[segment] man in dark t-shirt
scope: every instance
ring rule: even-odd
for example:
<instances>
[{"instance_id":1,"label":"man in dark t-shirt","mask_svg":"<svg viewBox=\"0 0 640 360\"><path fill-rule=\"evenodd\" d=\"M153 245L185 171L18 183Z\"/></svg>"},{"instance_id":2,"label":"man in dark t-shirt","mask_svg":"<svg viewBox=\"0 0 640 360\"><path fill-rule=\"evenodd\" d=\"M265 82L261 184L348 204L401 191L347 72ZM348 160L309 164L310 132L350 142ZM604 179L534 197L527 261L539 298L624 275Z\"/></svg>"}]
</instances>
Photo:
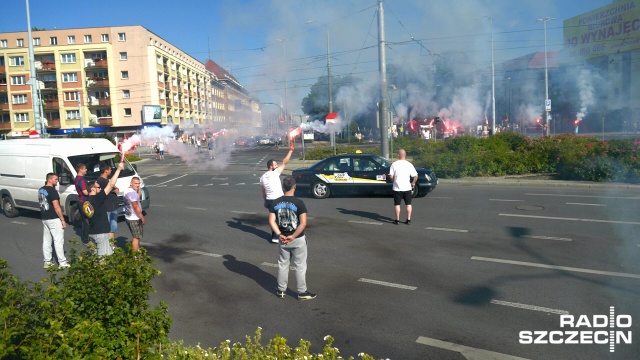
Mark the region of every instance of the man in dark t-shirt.
<instances>
[{"instance_id":1,"label":"man in dark t-shirt","mask_svg":"<svg viewBox=\"0 0 640 360\"><path fill-rule=\"evenodd\" d=\"M125 166L121 160L117 169L104 188L100 185L98 181L93 181L89 183L89 194L82 206L82 212L89 222L89 238L96 243L97 249L97 254L100 256L110 255L114 252L109 239L113 238L110 234L111 227L109 221L108 214L106 210L107 204L107 197L112 191L119 176L120 172Z\"/></svg>"},{"instance_id":2,"label":"man in dark t-shirt","mask_svg":"<svg viewBox=\"0 0 640 360\"><path fill-rule=\"evenodd\" d=\"M307 210L303 201L294 196L296 185L293 177L287 175L281 184L285 195L272 201L269 211L269 224L279 240L279 252L277 284L276 295L281 298L285 298L288 283L289 267L292 258L295 266L298 295L298 300L307 300L316 298L316 294L308 292L306 281L307 257L307 240L304 232L307 222Z\"/></svg>"},{"instance_id":3,"label":"man in dark t-shirt","mask_svg":"<svg viewBox=\"0 0 640 360\"><path fill-rule=\"evenodd\" d=\"M55 187L58 183L58 176L54 173L48 173L46 176L46 184L38 190L38 196L43 226L43 243L44 265L45 269L52 267L54 265L52 251L52 241L55 248L59 266L61 268L66 268L70 266L64 255L64 229L66 225L60 205L60 199L59 194Z\"/></svg>"},{"instance_id":4,"label":"man in dark t-shirt","mask_svg":"<svg viewBox=\"0 0 640 360\"><path fill-rule=\"evenodd\" d=\"M110 231L109 231L111 238L115 238L115 233L117 230L117 226L118 210L120 201L118 195L119 189L115 184L113 190L108 194L103 210L107 212L107 214L110 226ZM100 175L97 181L102 189L106 188L108 182L112 172L111 166L105 161L100 163Z\"/></svg>"},{"instance_id":5,"label":"man in dark t-shirt","mask_svg":"<svg viewBox=\"0 0 640 360\"><path fill-rule=\"evenodd\" d=\"M78 195L78 200L79 208L85 200L85 198L89 193L88 184L85 176L87 172L87 166L83 163L78 163L76 166L77 175L74 181L76 190ZM82 242L86 244L88 241L88 220L80 215L81 219L82 229Z\"/></svg>"}]
</instances>

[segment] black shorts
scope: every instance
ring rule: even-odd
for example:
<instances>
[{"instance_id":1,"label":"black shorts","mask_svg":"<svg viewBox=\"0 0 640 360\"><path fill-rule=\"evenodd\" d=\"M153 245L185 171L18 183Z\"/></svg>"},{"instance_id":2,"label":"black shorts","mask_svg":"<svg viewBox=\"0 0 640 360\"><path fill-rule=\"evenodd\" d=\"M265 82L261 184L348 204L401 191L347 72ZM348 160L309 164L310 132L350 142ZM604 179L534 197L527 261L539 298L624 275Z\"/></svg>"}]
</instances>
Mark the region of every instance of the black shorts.
<instances>
[{"instance_id":1,"label":"black shorts","mask_svg":"<svg viewBox=\"0 0 640 360\"><path fill-rule=\"evenodd\" d=\"M402 200L404 200L405 205L411 205L412 195L412 191L402 191L404 192L398 191L394 191L393 195L394 199L394 205L396 206L401 205Z\"/></svg>"}]
</instances>

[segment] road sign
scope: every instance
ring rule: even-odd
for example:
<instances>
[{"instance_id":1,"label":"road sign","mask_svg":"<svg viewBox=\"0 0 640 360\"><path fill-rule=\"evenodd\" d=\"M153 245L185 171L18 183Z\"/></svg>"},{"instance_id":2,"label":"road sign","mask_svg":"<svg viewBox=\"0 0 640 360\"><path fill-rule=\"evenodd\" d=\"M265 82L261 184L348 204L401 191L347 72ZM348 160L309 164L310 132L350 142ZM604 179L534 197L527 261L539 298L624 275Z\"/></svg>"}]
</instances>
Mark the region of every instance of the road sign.
<instances>
[{"instance_id":1,"label":"road sign","mask_svg":"<svg viewBox=\"0 0 640 360\"><path fill-rule=\"evenodd\" d=\"M550 112L551 110L551 101L552 100L549 99L545 100L545 110L546 112Z\"/></svg>"}]
</instances>

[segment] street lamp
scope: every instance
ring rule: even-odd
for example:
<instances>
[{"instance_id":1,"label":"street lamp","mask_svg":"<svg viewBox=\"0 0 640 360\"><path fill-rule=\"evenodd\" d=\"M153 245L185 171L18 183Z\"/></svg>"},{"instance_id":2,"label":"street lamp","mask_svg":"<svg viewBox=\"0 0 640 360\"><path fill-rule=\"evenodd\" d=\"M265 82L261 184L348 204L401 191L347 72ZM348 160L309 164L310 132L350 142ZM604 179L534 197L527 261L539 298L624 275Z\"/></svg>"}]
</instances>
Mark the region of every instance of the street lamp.
<instances>
[{"instance_id":1,"label":"street lamp","mask_svg":"<svg viewBox=\"0 0 640 360\"><path fill-rule=\"evenodd\" d=\"M327 55L327 63L328 85L328 97L329 113L333 113L332 89L331 69L330 56L330 35L328 27L324 24L318 23L320 25L324 27L326 31ZM336 152L335 133L333 130L330 135L331 146L333 147L335 156ZM307 24L316 23L316 21L309 20L304 23Z\"/></svg>"},{"instance_id":2,"label":"street lamp","mask_svg":"<svg viewBox=\"0 0 640 360\"><path fill-rule=\"evenodd\" d=\"M282 42L284 51L284 64L285 62L284 77L285 84L284 93L284 99L285 97L284 104L285 122L287 122L288 118L288 110L287 89L287 67L286 62L287 64L286 45L286 39L276 39L276 41Z\"/></svg>"},{"instance_id":3,"label":"street lamp","mask_svg":"<svg viewBox=\"0 0 640 360\"><path fill-rule=\"evenodd\" d=\"M544 31L544 48L545 70L545 101L546 121L547 127L546 131L546 135L549 136L550 134L549 117L551 109L550 108L549 90L548 81L547 43L547 22L555 19L550 17L547 17L536 20L543 23Z\"/></svg>"}]
</instances>

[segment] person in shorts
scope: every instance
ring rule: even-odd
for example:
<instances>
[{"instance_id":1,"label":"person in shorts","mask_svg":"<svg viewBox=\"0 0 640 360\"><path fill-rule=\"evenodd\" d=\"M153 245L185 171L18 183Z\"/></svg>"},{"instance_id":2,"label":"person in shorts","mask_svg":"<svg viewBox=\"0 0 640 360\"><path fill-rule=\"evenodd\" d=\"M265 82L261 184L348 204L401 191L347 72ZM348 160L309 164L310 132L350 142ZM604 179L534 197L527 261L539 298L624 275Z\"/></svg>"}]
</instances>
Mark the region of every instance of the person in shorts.
<instances>
[{"instance_id":1,"label":"person in shorts","mask_svg":"<svg viewBox=\"0 0 640 360\"><path fill-rule=\"evenodd\" d=\"M140 247L140 241L143 236L143 227L146 223L146 221L142 211L140 199L140 190L141 180L138 176L132 178L129 188L127 188L124 193L125 215L126 221L132 236L132 247L134 251L138 251Z\"/></svg>"},{"instance_id":2,"label":"person in shorts","mask_svg":"<svg viewBox=\"0 0 640 360\"><path fill-rule=\"evenodd\" d=\"M399 149L398 154L398 160L392 163L389 174L390 179L393 181L393 187L394 207L395 217L394 224L398 225L400 221L401 203L403 200L406 207L407 219L404 223L408 225L411 223L412 207L411 203L412 197L412 192L416 184L418 177L416 169L410 162L406 160L406 151L403 149Z\"/></svg>"}]
</instances>

